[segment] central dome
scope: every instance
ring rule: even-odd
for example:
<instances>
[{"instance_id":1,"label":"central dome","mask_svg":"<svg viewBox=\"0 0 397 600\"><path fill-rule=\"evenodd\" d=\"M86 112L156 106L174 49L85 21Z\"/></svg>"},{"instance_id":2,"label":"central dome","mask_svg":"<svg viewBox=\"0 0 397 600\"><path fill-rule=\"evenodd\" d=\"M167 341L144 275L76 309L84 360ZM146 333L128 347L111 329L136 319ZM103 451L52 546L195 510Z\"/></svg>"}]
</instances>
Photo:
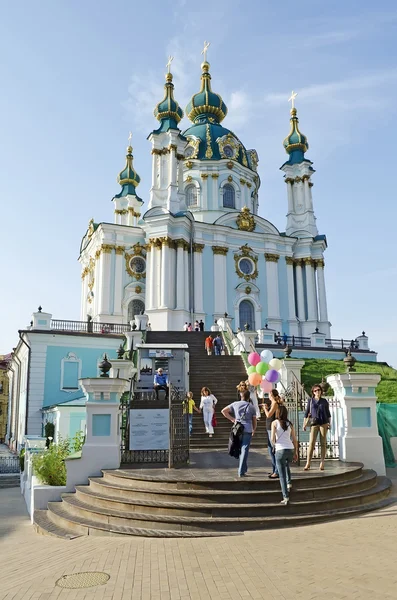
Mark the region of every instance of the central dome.
<instances>
[{"instance_id":1,"label":"central dome","mask_svg":"<svg viewBox=\"0 0 397 600\"><path fill-rule=\"evenodd\" d=\"M210 116L218 123L224 119L227 113L227 108L221 96L212 91L210 82L211 78L209 71L210 66L208 62L204 62L202 65L201 88L199 92L193 96L186 108L186 113L189 119L194 122L204 116Z\"/></svg>"}]
</instances>

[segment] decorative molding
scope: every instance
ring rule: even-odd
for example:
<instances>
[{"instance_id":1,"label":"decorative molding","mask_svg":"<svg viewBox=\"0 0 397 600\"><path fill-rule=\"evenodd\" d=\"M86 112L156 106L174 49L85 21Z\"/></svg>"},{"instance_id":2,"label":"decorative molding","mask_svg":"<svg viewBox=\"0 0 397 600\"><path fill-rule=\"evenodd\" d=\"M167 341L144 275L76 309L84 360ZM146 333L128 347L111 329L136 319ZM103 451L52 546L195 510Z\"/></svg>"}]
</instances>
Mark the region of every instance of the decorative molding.
<instances>
[{"instance_id":1,"label":"decorative molding","mask_svg":"<svg viewBox=\"0 0 397 600\"><path fill-rule=\"evenodd\" d=\"M248 296L250 294L252 290L250 286L246 286L245 288L245 292Z\"/></svg>"},{"instance_id":2,"label":"decorative molding","mask_svg":"<svg viewBox=\"0 0 397 600\"><path fill-rule=\"evenodd\" d=\"M240 183L241 185L245 185L246 184L246 180L242 178L240 178Z\"/></svg>"},{"instance_id":3,"label":"decorative molding","mask_svg":"<svg viewBox=\"0 0 397 600\"><path fill-rule=\"evenodd\" d=\"M250 182L246 182L248 183L246 184L249 189L253 186L252 185Z\"/></svg>"},{"instance_id":4,"label":"decorative molding","mask_svg":"<svg viewBox=\"0 0 397 600\"><path fill-rule=\"evenodd\" d=\"M228 162L227 162L226 166L228 167L226 168L233 169L234 165L235 164L231 161L230 161Z\"/></svg>"},{"instance_id":5,"label":"decorative molding","mask_svg":"<svg viewBox=\"0 0 397 600\"><path fill-rule=\"evenodd\" d=\"M194 163L191 161L189 160L185 162L185 164L186 168L190 169L192 168Z\"/></svg>"},{"instance_id":6,"label":"decorative molding","mask_svg":"<svg viewBox=\"0 0 397 600\"><path fill-rule=\"evenodd\" d=\"M175 247L178 248L182 248L187 251L191 250L190 249L190 246L188 242L186 240L182 239L178 239L174 241L175 243Z\"/></svg>"},{"instance_id":7,"label":"decorative molding","mask_svg":"<svg viewBox=\"0 0 397 600\"><path fill-rule=\"evenodd\" d=\"M315 261L316 263L317 268L323 268L325 267L325 263L324 259L318 259Z\"/></svg>"},{"instance_id":8,"label":"decorative molding","mask_svg":"<svg viewBox=\"0 0 397 600\"><path fill-rule=\"evenodd\" d=\"M99 259L100 258L101 250L102 249L97 249L95 253L95 259Z\"/></svg>"},{"instance_id":9,"label":"decorative molding","mask_svg":"<svg viewBox=\"0 0 397 600\"><path fill-rule=\"evenodd\" d=\"M142 290L142 287L138 285L138 286L135 287L135 291L137 294L141 294Z\"/></svg>"},{"instance_id":10,"label":"decorative molding","mask_svg":"<svg viewBox=\"0 0 397 600\"><path fill-rule=\"evenodd\" d=\"M211 176L214 180L215 179L219 178L219 173L212 173Z\"/></svg>"},{"instance_id":11,"label":"decorative molding","mask_svg":"<svg viewBox=\"0 0 397 600\"><path fill-rule=\"evenodd\" d=\"M218 246L212 246L212 249L214 254L226 256L228 252L228 247Z\"/></svg>"},{"instance_id":12,"label":"decorative molding","mask_svg":"<svg viewBox=\"0 0 397 600\"><path fill-rule=\"evenodd\" d=\"M294 179L290 177L286 177L284 181L289 184L289 182L292 186L294 183Z\"/></svg>"},{"instance_id":13,"label":"decorative molding","mask_svg":"<svg viewBox=\"0 0 397 600\"><path fill-rule=\"evenodd\" d=\"M303 264L307 266L314 266L313 263L314 262L312 258L310 257L304 257L302 260Z\"/></svg>"},{"instance_id":14,"label":"decorative molding","mask_svg":"<svg viewBox=\"0 0 397 600\"><path fill-rule=\"evenodd\" d=\"M140 242L138 242L132 246L133 251L134 255L138 255L143 256L146 248L145 245L141 245Z\"/></svg>"},{"instance_id":15,"label":"decorative molding","mask_svg":"<svg viewBox=\"0 0 397 600\"><path fill-rule=\"evenodd\" d=\"M186 158L190 159L194 159L198 156L201 139L196 137L197 136L187 136L187 138L189 142L185 149L185 160ZM189 156L186 156L186 155L189 150ZM193 149L192 151L189 149Z\"/></svg>"},{"instance_id":16,"label":"decorative molding","mask_svg":"<svg viewBox=\"0 0 397 600\"><path fill-rule=\"evenodd\" d=\"M207 145L205 154L205 158L210 159L213 157L213 153L211 145L211 138L210 127L208 123L206 126L206 143Z\"/></svg>"},{"instance_id":17,"label":"decorative molding","mask_svg":"<svg viewBox=\"0 0 397 600\"><path fill-rule=\"evenodd\" d=\"M249 207L244 206L241 211L236 220L236 223L239 230L247 231L251 232L254 231L256 226L254 217L250 213Z\"/></svg>"},{"instance_id":18,"label":"decorative molding","mask_svg":"<svg viewBox=\"0 0 397 600\"><path fill-rule=\"evenodd\" d=\"M234 254L235 267L235 271L238 277L243 279L248 282L257 278L258 276L258 257L253 254L252 248L251 248L246 244L240 247L240 253ZM244 273L240 268L239 264L241 259L248 258L253 264L253 269L252 273L248 274Z\"/></svg>"},{"instance_id":19,"label":"decorative molding","mask_svg":"<svg viewBox=\"0 0 397 600\"><path fill-rule=\"evenodd\" d=\"M115 209L115 214L122 215L124 215L128 213L128 210L126 209Z\"/></svg>"},{"instance_id":20,"label":"decorative molding","mask_svg":"<svg viewBox=\"0 0 397 600\"><path fill-rule=\"evenodd\" d=\"M118 255L123 255L124 253L124 247L122 246L116 246L115 251L117 256Z\"/></svg>"},{"instance_id":21,"label":"decorative molding","mask_svg":"<svg viewBox=\"0 0 397 600\"><path fill-rule=\"evenodd\" d=\"M189 175L187 176L185 181L188 183L190 183L194 180L193 179L191 175Z\"/></svg>"},{"instance_id":22,"label":"decorative molding","mask_svg":"<svg viewBox=\"0 0 397 600\"><path fill-rule=\"evenodd\" d=\"M273 262L277 263L280 257L279 255L270 253L265 253L265 258L267 262Z\"/></svg>"},{"instance_id":23,"label":"decorative molding","mask_svg":"<svg viewBox=\"0 0 397 600\"><path fill-rule=\"evenodd\" d=\"M202 253L205 246L205 244L202 244L194 242L193 245L193 251L198 253Z\"/></svg>"},{"instance_id":24,"label":"decorative molding","mask_svg":"<svg viewBox=\"0 0 397 600\"><path fill-rule=\"evenodd\" d=\"M292 257L286 256L285 259L287 265L294 265L295 263L295 259Z\"/></svg>"},{"instance_id":25,"label":"decorative molding","mask_svg":"<svg viewBox=\"0 0 397 600\"><path fill-rule=\"evenodd\" d=\"M230 174L227 178L227 180L230 184L231 183L233 182L233 178Z\"/></svg>"},{"instance_id":26,"label":"decorative molding","mask_svg":"<svg viewBox=\"0 0 397 600\"><path fill-rule=\"evenodd\" d=\"M104 253L109 254L115 249L115 246L110 244L103 244L101 247L101 251Z\"/></svg>"},{"instance_id":27,"label":"decorative molding","mask_svg":"<svg viewBox=\"0 0 397 600\"><path fill-rule=\"evenodd\" d=\"M205 180L208 179L208 175L209 177L208 173L200 173L201 178Z\"/></svg>"},{"instance_id":28,"label":"decorative molding","mask_svg":"<svg viewBox=\"0 0 397 600\"><path fill-rule=\"evenodd\" d=\"M239 141L230 133L216 139L221 157L225 159L232 159L236 160L238 156L241 145ZM225 152L225 147L228 147L232 149L232 155L227 155Z\"/></svg>"},{"instance_id":29,"label":"decorative molding","mask_svg":"<svg viewBox=\"0 0 397 600\"><path fill-rule=\"evenodd\" d=\"M139 218L141 215L141 213L137 212L133 207L129 207L128 210L128 212L130 212L132 216L135 216Z\"/></svg>"},{"instance_id":30,"label":"decorative molding","mask_svg":"<svg viewBox=\"0 0 397 600\"><path fill-rule=\"evenodd\" d=\"M129 275L134 278L138 280L140 280L146 278L146 262L145 258L141 254L134 252L135 253L131 254L126 253L125 256L126 270ZM138 273L133 270L130 263L132 259L138 257L145 261L145 272L141 273ZM134 249L136 245L135 244Z\"/></svg>"}]
</instances>

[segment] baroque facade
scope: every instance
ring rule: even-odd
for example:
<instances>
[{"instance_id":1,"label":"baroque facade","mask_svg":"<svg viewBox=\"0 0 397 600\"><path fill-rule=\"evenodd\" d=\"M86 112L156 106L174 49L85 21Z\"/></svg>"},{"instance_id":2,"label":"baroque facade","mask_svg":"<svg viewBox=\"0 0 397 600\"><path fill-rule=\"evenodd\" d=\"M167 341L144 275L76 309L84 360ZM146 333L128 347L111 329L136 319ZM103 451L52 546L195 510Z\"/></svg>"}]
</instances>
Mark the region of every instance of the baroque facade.
<instances>
[{"instance_id":1,"label":"baroque facade","mask_svg":"<svg viewBox=\"0 0 397 600\"><path fill-rule=\"evenodd\" d=\"M312 187L313 163L305 157L308 147L307 138L300 132L296 108L291 109L290 132L283 142L288 159L281 167L287 188L287 220L285 232L281 232L269 221L258 215L260 182L257 151L246 148L235 133L223 126L227 108L220 95L211 90L210 64L205 60L202 66L200 91L193 96L185 111L192 125L183 132L178 128L183 112L174 97L173 76L167 71L164 98L154 110L160 126L149 134L152 157L152 183L147 204L136 194L140 179L134 167L131 145L127 147L126 165L117 178L122 190L113 198L114 224L92 220L82 240L79 259L82 267L81 319L107 323L128 323L136 314L146 311L153 330L179 330L185 322L203 319L207 330L216 318L228 313L235 329L248 324L250 329L268 328L288 335L309 336L317 328L330 338L330 324L328 320L323 255L327 245L325 236L318 233L313 206Z\"/></svg>"}]
</instances>

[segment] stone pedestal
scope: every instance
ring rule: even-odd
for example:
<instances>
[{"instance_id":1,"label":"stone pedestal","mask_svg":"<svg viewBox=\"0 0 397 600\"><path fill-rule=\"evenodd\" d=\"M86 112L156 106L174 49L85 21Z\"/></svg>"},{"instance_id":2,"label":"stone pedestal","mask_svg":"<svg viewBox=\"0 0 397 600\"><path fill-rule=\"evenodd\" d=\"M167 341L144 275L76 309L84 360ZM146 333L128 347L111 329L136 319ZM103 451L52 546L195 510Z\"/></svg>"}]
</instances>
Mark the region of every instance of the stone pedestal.
<instances>
[{"instance_id":1,"label":"stone pedestal","mask_svg":"<svg viewBox=\"0 0 397 600\"><path fill-rule=\"evenodd\" d=\"M362 332L362 335L357 337L356 340L358 344L358 349L363 350L369 350L369 345L368 336L365 335L365 332Z\"/></svg>"},{"instance_id":2,"label":"stone pedestal","mask_svg":"<svg viewBox=\"0 0 397 600\"><path fill-rule=\"evenodd\" d=\"M129 380L137 371L132 361L124 359L112 359L112 367L110 370L110 378L117 378Z\"/></svg>"},{"instance_id":3,"label":"stone pedestal","mask_svg":"<svg viewBox=\"0 0 397 600\"><path fill-rule=\"evenodd\" d=\"M31 327L32 329L49 330L51 329L52 314L39 311L32 314L32 319L33 323Z\"/></svg>"},{"instance_id":4,"label":"stone pedestal","mask_svg":"<svg viewBox=\"0 0 397 600\"><path fill-rule=\"evenodd\" d=\"M130 387L127 379L101 377L97 378L89 378L78 380L87 398L86 409L86 418L87 430L86 439L82 451L81 459L66 459L67 475L67 490L73 490L75 485L88 483L88 476L99 476L102 469L115 469L120 467L120 433L119 412L120 396Z\"/></svg>"},{"instance_id":5,"label":"stone pedestal","mask_svg":"<svg viewBox=\"0 0 397 600\"><path fill-rule=\"evenodd\" d=\"M334 391L335 397L339 401L342 413L339 430L339 445L340 461L355 461L362 462L366 468L374 469L380 475L386 475L383 451L382 440L378 433L376 407L376 388L380 380L380 375L367 373L348 373L328 376L327 381Z\"/></svg>"},{"instance_id":6,"label":"stone pedestal","mask_svg":"<svg viewBox=\"0 0 397 600\"><path fill-rule=\"evenodd\" d=\"M322 333L318 331L314 331L310 336L311 340L311 346L314 347L326 347L326 334Z\"/></svg>"},{"instance_id":7,"label":"stone pedestal","mask_svg":"<svg viewBox=\"0 0 397 600\"><path fill-rule=\"evenodd\" d=\"M237 333L237 337L240 343L236 349L235 354L241 354L241 352L247 352L249 353L255 351L255 343L257 335L256 331L241 331Z\"/></svg>"},{"instance_id":8,"label":"stone pedestal","mask_svg":"<svg viewBox=\"0 0 397 600\"><path fill-rule=\"evenodd\" d=\"M136 349L136 345L142 342L142 333L143 332L137 330L133 331L125 332L124 334L127 340L127 346L126 351L128 352Z\"/></svg>"},{"instance_id":9,"label":"stone pedestal","mask_svg":"<svg viewBox=\"0 0 397 600\"><path fill-rule=\"evenodd\" d=\"M282 367L280 371L281 378L279 384L277 384L280 393L288 389L288 387L293 381L295 377L301 383L301 370L305 364L305 360L291 359L286 359L282 361Z\"/></svg>"},{"instance_id":10,"label":"stone pedestal","mask_svg":"<svg viewBox=\"0 0 397 600\"><path fill-rule=\"evenodd\" d=\"M275 338L276 334L276 331L272 329L264 328L263 329L259 329L257 330L258 338L258 343L260 344L273 345L277 345L277 342Z\"/></svg>"},{"instance_id":11,"label":"stone pedestal","mask_svg":"<svg viewBox=\"0 0 397 600\"><path fill-rule=\"evenodd\" d=\"M137 326L137 330L141 331L145 331L147 327L148 319L148 315L146 314L142 314L144 315L136 315L134 316L135 322Z\"/></svg>"}]
</instances>

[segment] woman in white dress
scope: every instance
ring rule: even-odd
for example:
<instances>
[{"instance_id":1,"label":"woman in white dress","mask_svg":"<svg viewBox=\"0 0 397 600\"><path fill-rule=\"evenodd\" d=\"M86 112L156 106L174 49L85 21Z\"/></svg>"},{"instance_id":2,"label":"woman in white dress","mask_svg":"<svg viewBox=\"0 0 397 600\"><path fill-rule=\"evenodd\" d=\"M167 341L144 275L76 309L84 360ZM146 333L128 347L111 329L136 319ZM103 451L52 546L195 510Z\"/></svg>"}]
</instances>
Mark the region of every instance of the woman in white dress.
<instances>
[{"instance_id":1,"label":"woman in white dress","mask_svg":"<svg viewBox=\"0 0 397 600\"><path fill-rule=\"evenodd\" d=\"M208 387L203 387L201 391L201 396L200 409L203 413L203 418L206 431L209 435L209 437L212 437L214 430L212 424L213 415L215 406L217 402L217 398L213 395Z\"/></svg>"}]
</instances>

